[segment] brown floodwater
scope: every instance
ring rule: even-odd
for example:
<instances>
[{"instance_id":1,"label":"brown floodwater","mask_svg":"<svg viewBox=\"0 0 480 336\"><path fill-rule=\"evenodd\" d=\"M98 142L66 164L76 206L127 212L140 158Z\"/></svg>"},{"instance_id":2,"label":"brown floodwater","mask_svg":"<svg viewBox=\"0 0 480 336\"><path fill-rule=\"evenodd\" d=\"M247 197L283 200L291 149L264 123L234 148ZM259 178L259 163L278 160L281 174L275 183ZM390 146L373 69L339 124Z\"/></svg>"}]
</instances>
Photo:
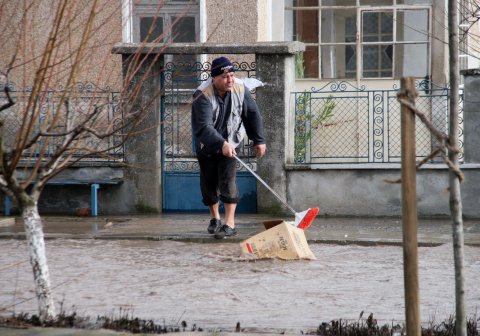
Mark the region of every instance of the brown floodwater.
<instances>
[{"instance_id":1,"label":"brown floodwater","mask_svg":"<svg viewBox=\"0 0 480 336\"><path fill-rule=\"evenodd\" d=\"M267 260L247 261L241 258L239 245L235 243L202 244L167 241L125 240L78 240L57 239L47 241L47 254L57 310L62 306L64 310L94 317L98 315L117 316L122 313L171 325L179 324L184 320L190 326L194 324L204 328L233 328L238 321L242 327L261 328L309 329L334 319L357 320L363 310L365 319L371 312L380 323L400 322L404 320L403 253L402 247L311 244L311 248L318 259L313 261L297 261ZM440 246L419 248L420 260L420 284L421 318L423 322L443 321L455 311L453 252L450 244ZM25 240L0 240L0 315L7 315L13 312L36 313L37 305L34 295L32 273L27 258ZM466 247L465 251L466 295L468 316L473 316L480 305L480 247Z\"/></svg>"}]
</instances>

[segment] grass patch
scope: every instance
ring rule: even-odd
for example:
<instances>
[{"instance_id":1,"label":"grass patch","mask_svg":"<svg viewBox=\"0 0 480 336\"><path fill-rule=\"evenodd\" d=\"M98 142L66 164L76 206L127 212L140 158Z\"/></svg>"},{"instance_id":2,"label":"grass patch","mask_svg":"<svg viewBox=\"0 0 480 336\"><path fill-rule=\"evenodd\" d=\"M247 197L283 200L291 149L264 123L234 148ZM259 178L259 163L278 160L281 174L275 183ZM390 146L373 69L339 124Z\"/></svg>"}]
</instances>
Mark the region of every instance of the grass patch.
<instances>
[{"instance_id":1,"label":"grass patch","mask_svg":"<svg viewBox=\"0 0 480 336\"><path fill-rule=\"evenodd\" d=\"M95 318L81 317L74 313L69 314L61 313L55 318L42 323L36 315L20 314L9 317L0 317L0 326L14 328L43 327L87 329L105 329L122 332L149 334L160 334L176 332L204 332L203 328L198 327L194 324L189 328L186 321L182 321L175 325L158 324L151 320L146 320L134 317L128 310L120 310L118 317L99 316ZM339 319L321 323L316 330L302 331L300 334L328 336L406 336L406 329L404 324L389 324L379 325L371 313L367 319L361 317L355 322ZM422 336L456 336L455 321L453 316L442 322L438 323L430 322L422 327ZM479 336L478 320L475 316L467 320L467 336ZM231 330L223 330L227 331L243 332L238 321L236 326L232 326ZM278 334L284 334L284 331L279 330Z\"/></svg>"},{"instance_id":2,"label":"grass patch","mask_svg":"<svg viewBox=\"0 0 480 336\"><path fill-rule=\"evenodd\" d=\"M184 332L188 331L193 332L197 331L202 333L203 329L194 325L188 328L187 323L183 321L177 325L156 324L153 320L147 320L134 317L130 314L128 310L120 310L119 316L97 316L96 318L86 317L82 317L74 313L68 314L63 312L59 314L53 319L41 322L37 315L21 314L13 315L10 317L0 317L0 327L19 328L37 327L54 328L70 328L94 330L97 329L104 329L122 332L149 334L161 334L175 332Z\"/></svg>"},{"instance_id":3,"label":"grass patch","mask_svg":"<svg viewBox=\"0 0 480 336\"><path fill-rule=\"evenodd\" d=\"M361 314L358 322L349 322L341 320L334 320L329 323L322 323L315 331L307 334L313 335L330 336L402 336L406 335L406 326L403 324L389 324L379 325L371 313L367 319L363 319ZM453 316L440 323L430 322L421 327L421 336L452 336L456 335L456 327L455 318ZM475 316L467 320L467 336L479 336L478 320Z\"/></svg>"}]
</instances>

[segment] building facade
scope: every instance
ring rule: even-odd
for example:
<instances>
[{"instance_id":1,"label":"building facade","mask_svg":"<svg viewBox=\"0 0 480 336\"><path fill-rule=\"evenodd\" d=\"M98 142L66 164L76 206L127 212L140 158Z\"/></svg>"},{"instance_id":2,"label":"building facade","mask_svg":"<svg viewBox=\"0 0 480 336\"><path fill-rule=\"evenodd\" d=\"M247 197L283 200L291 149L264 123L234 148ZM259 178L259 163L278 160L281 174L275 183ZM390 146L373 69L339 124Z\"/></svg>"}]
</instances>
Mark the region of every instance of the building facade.
<instances>
[{"instance_id":1,"label":"building facade","mask_svg":"<svg viewBox=\"0 0 480 336\"><path fill-rule=\"evenodd\" d=\"M287 103L290 119L285 160L279 163L287 177L285 197L294 204L326 205L325 214L342 215L398 215L398 191L388 192L393 206L354 209L344 203L354 204L345 182L360 178L365 184L375 176L396 175L400 161L398 104L396 95L401 77L410 76L417 78L425 112L443 132L447 130L448 98L448 24L447 1L419 0L252 0L230 1L190 0L99 0L87 53L76 75L76 83L93 83L95 88L119 92L123 87L122 56L111 52L118 42L140 46L146 43L175 44L204 43L227 45L282 41L298 41L304 43L305 51L294 56L295 80L289 83ZM101 187L100 192L100 213L131 213L137 211L165 211L166 166L180 160L194 161L189 130L189 99L193 89L208 73L208 65L216 54L176 53L162 55L162 64L201 64L199 72L187 67L175 67L175 79L180 79L177 91L158 82L158 90L163 92L164 100L157 105L156 127L144 143L148 159L134 169L146 172L148 182L141 182L132 171L110 163L104 165L115 170L124 183ZM5 1L5 9L0 17L4 32L1 36L5 50L0 57L0 69L7 69L15 54L15 64L7 79L21 90L31 85L37 67L36 56L41 54L52 25L53 14L64 1ZM460 14L460 60L462 69L478 67L477 18L478 11L468 0L459 1ZM72 201L66 201L57 190L45 190L44 210L53 212L89 206L81 191L72 193ZM88 18L93 0L71 2L64 16L70 27L82 26ZM65 68L70 67L73 53L82 37L78 30L70 29L63 32L64 54L57 56ZM239 68L239 76L255 76L255 55L246 53L229 55ZM428 156L436 141L428 136L425 129L419 129L419 159ZM315 181L316 188L309 194L322 194L320 198L297 196L308 181ZM446 215L449 207L429 206L422 212L426 215ZM61 87L65 80L60 69L52 81L52 88ZM127 147L120 163L129 163L138 155L129 151ZM166 144L165 133L169 128L178 130L166 135L178 139ZM328 186L330 197L324 198L326 179L338 182ZM374 189L370 194L380 195L386 187L378 185ZM167 116L180 121L167 127ZM442 162L432 162L436 174ZM93 166L79 168L100 171ZM188 210L188 204L179 210Z\"/></svg>"}]
</instances>

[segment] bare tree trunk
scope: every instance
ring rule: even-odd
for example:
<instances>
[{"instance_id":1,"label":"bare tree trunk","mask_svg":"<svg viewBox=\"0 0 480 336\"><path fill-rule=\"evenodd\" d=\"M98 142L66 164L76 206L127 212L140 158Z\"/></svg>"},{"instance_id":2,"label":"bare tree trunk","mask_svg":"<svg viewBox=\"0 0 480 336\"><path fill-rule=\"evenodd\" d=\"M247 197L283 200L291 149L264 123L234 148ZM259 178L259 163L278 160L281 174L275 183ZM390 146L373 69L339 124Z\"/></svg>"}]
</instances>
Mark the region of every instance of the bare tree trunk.
<instances>
[{"instance_id":1,"label":"bare tree trunk","mask_svg":"<svg viewBox=\"0 0 480 336\"><path fill-rule=\"evenodd\" d=\"M406 326L407 335L412 336L421 336L419 285L418 265L417 208L416 179L416 164L415 160L416 156L415 141L415 113L410 109L402 104L401 109L401 155L402 159L401 163L402 175L402 213L404 276L405 300ZM415 80L413 77L401 78L401 91L398 93L408 99L414 106L417 93L415 90Z\"/></svg>"},{"instance_id":2,"label":"bare tree trunk","mask_svg":"<svg viewBox=\"0 0 480 336\"><path fill-rule=\"evenodd\" d=\"M449 173L450 197L450 208L452 220L455 276L456 319L456 336L467 336L466 324L466 320L464 276L464 243L462 206L459 176L454 171L450 170ZM457 0L448 0L448 7L449 47L450 69L450 98L449 141L452 148L459 148L459 78L458 57L459 47L458 24L458 9ZM458 151L449 150L449 158L455 167L458 167L459 163Z\"/></svg>"},{"instance_id":3,"label":"bare tree trunk","mask_svg":"<svg viewBox=\"0 0 480 336\"><path fill-rule=\"evenodd\" d=\"M45 247L42 223L38 210L36 201L34 204L24 206L22 212L26 235L31 266L32 266L35 284L36 293L39 307L39 317L42 322L55 316L55 308L51 290L48 265L45 251Z\"/></svg>"}]
</instances>

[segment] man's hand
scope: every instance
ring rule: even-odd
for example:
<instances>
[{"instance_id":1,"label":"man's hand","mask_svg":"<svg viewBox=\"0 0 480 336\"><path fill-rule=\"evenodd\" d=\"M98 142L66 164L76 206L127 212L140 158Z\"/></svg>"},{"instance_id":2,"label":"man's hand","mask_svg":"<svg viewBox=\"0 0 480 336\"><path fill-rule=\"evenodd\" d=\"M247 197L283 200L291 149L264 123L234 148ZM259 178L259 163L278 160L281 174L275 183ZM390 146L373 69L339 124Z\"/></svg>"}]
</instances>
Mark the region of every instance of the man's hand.
<instances>
[{"instance_id":1,"label":"man's hand","mask_svg":"<svg viewBox=\"0 0 480 336\"><path fill-rule=\"evenodd\" d=\"M225 141L222 147L222 154L227 157L234 157L236 154L235 147L226 141Z\"/></svg>"},{"instance_id":2,"label":"man's hand","mask_svg":"<svg viewBox=\"0 0 480 336\"><path fill-rule=\"evenodd\" d=\"M254 149L256 157L259 158L263 157L266 151L266 145L264 144L259 144L254 146Z\"/></svg>"}]
</instances>

